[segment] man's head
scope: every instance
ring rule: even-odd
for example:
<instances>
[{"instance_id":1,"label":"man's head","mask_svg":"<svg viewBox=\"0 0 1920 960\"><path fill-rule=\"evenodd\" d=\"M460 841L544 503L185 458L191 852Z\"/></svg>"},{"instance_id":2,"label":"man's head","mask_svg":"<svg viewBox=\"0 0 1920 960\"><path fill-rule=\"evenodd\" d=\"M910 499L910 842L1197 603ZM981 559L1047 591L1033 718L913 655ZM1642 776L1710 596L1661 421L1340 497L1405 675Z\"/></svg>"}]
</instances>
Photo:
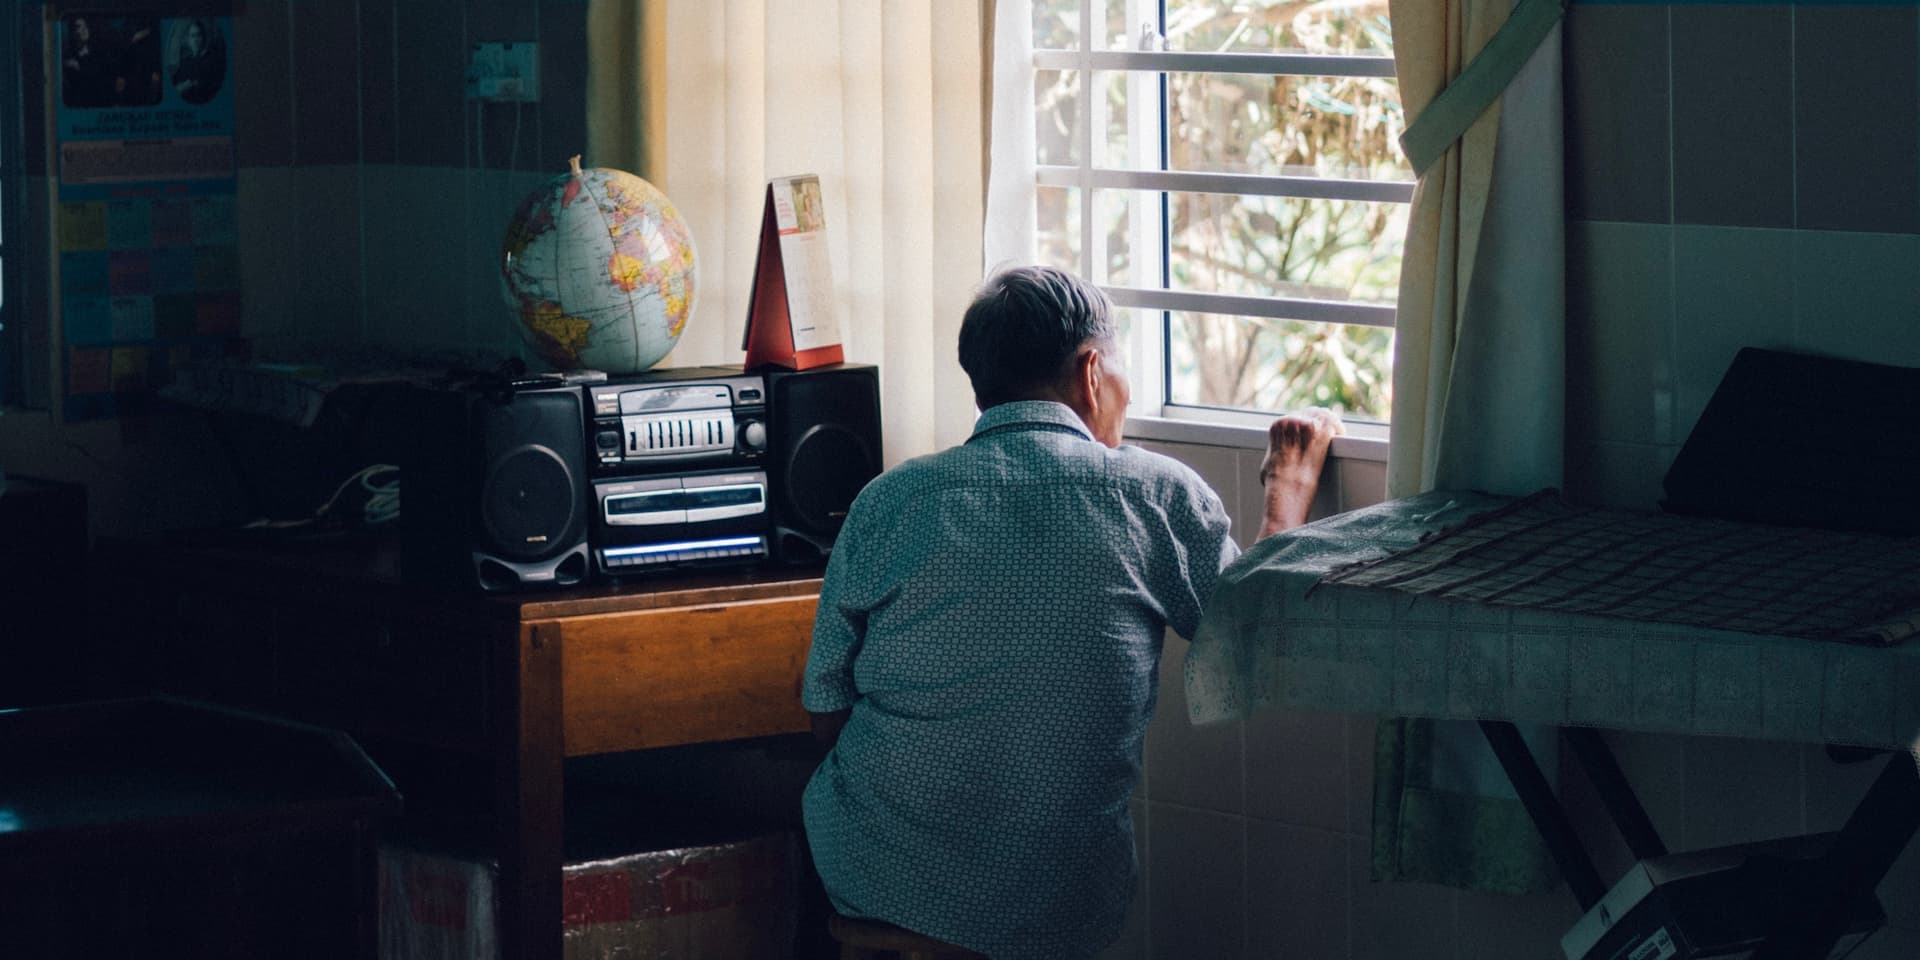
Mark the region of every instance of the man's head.
<instances>
[{"instance_id":1,"label":"man's head","mask_svg":"<svg viewBox=\"0 0 1920 960\"><path fill-rule=\"evenodd\" d=\"M1110 303L1102 292L1069 273L1051 267L1031 266L1008 269L989 279L965 313L959 339L959 361L972 382L977 405L983 410L1002 403L1023 400L1052 400L1072 407L1100 442L1118 447L1130 392L1115 340Z\"/></svg>"}]
</instances>

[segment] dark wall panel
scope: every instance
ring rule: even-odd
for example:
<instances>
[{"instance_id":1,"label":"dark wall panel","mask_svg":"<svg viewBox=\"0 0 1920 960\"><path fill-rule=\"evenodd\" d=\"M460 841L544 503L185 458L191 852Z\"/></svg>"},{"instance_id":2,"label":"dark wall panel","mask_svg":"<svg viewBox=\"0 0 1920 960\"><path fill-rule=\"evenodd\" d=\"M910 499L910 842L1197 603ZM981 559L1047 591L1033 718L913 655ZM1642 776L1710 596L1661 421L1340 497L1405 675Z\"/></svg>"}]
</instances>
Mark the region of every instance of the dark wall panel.
<instances>
[{"instance_id":1,"label":"dark wall panel","mask_svg":"<svg viewBox=\"0 0 1920 960\"><path fill-rule=\"evenodd\" d=\"M1577 219L1664 223L1671 222L1669 113L1668 12L1660 6L1576 4L1570 7L1565 30L1567 49L1566 98L1567 200L1570 215Z\"/></svg>"},{"instance_id":2,"label":"dark wall panel","mask_svg":"<svg viewBox=\"0 0 1920 960\"><path fill-rule=\"evenodd\" d=\"M236 152L240 166L280 166L294 162L292 82L288 62L292 52L289 0L248 0L243 13L233 19L234 44L231 62L235 91Z\"/></svg>"},{"instance_id":3,"label":"dark wall panel","mask_svg":"<svg viewBox=\"0 0 1920 960\"><path fill-rule=\"evenodd\" d=\"M1674 219L1676 223L1785 228L1793 224L1793 142L1792 73L1784 67L1792 61L1792 8L1782 6L1700 5L1672 7Z\"/></svg>"},{"instance_id":4,"label":"dark wall panel","mask_svg":"<svg viewBox=\"0 0 1920 960\"><path fill-rule=\"evenodd\" d=\"M1920 18L1920 8L1909 6L1801 6L1794 10L1797 147L1797 224L1800 228L1909 233L1920 232Z\"/></svg>"},{"instance_id":5,"label":"dark wall panel","mask_svg":"<svg viewBox=\"0 0 1920 960\"><path fill-rule=\"evenodd\" d=\"M406 165L462 167L467 133L467 112L464 97L464 72L468 57L463 5L455 0L410 0L396 5L397 115L395 162Z\"/></svg>"},{"instance_id":6,"label":"dark wall panel","mask_svg":"<svg viewBox=\"0 0 1920 960\"><path fill-rule=\"evenodd\" d=\"M586 32L586 4L582 2L554 2L550 0L542 5L541 39L543 51L541 69L543 111L540 144L535 170L558 173L566 170L568 157L586 152L587 41Z\"/></svg>"},{"instance_id":7,"label":"dark wall panel","mask_svg":"<svg viewBox=\"0 0 1920 960\"><path fill-rule=\"evenodd\" d=\"M360 0L359 49L361 64L360 134L362 162L372 164L386 164L394 161L397 117L396 109L395 0Z\"/></svg>"},{"instance_id":8,"label":"dark wall panel","mask_svg":"<svg viewBox=\"0 0 1920 960\"><path fill-rule=\"evenodd\" d=\"M360 93L360 33L357 2L295 4L292 17L295 124L295 163L305 165L339 165L359 161Z\"/></svg>"}]
</instances>

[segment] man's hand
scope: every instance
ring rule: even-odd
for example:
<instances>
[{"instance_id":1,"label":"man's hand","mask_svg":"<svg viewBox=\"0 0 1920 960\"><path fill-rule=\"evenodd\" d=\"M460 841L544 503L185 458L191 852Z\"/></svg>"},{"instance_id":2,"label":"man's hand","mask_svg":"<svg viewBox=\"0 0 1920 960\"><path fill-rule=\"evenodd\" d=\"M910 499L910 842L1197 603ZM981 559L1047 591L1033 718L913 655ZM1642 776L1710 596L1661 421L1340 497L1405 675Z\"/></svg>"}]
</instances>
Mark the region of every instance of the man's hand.
<instances>
[{"instance_id":1,"label":"man's hand","mask_svg":"<svg viewBox=\"0 0 1920 960\"><path fill-rule=\"evenodd\" d=\"M1278 418L1270 425L1268 449L1259 475L1264 489L1264 511L1260 538L1298 526L1306 522L1333 437L1345 433L1338 415L1327 409L1317 407Z\"/></svg>"}]
</instances>

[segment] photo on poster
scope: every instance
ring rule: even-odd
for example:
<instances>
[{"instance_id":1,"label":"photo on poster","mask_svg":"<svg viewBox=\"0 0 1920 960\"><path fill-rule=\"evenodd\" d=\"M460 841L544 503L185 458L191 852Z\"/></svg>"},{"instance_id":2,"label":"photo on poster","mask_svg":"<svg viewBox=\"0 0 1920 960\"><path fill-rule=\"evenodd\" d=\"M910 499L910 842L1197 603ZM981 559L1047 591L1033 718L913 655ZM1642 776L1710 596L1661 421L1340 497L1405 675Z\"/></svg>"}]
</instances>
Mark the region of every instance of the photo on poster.
<instances>
[{"instance_id":1,"label":"photo on poster","mask_svg":"<svg viewBox=\"0 0 1920 960\"><path fill-rule=\"evenodd\" d=\"M220 91L226 81L226 42L218 21L207 18L184 18L170 21L170 33L167 45L167 79L181 100L191 104L204 104L212 100Z\"/></svg>"},{"instance_id":2,"label":"photo on poster","mask_svg":"<svg viewBox=\"0 0 1920 960\"><path fill-rule=\"evenodd\" d=\"M159 17L153 15L113 16L103 13L73 13L62 18L61 57L61 104L68 109L96 109L116 107L150 107L160 103L162 96Z\"/></svg>"}]
</instances>

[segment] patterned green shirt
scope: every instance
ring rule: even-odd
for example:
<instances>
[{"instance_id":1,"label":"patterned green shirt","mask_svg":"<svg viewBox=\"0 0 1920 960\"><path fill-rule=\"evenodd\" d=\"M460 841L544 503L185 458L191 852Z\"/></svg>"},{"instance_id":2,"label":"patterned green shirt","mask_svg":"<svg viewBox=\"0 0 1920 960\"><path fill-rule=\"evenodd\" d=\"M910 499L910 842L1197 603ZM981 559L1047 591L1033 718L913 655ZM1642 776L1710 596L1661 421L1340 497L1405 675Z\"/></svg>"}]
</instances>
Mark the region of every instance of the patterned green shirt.
<instances>
[{"instance_id":1,"label":"patterned green shirt","mask_svg":"<svg viewBox=\"0 0 1920 960\"><path fill-rule=\"evenodd\" d=\"M1237 554L1220 499L1190 468L1131 445L1112 450L1096 442L1070 408L1050 402L1015 402L986 410L967 444L904 463L873 481L854 503L826 570L802 697L810 712L852 711L837 745L811 779L804 798L805 825L815 862L838 911L884 920L996 958L1090 956L1117 937L1134 890L1136 863L1127 801L1139 777L1142 740L1156 702L1158 662L1166 626L1190 637L1221 567Z\"/></svg>"}]
</instances>

